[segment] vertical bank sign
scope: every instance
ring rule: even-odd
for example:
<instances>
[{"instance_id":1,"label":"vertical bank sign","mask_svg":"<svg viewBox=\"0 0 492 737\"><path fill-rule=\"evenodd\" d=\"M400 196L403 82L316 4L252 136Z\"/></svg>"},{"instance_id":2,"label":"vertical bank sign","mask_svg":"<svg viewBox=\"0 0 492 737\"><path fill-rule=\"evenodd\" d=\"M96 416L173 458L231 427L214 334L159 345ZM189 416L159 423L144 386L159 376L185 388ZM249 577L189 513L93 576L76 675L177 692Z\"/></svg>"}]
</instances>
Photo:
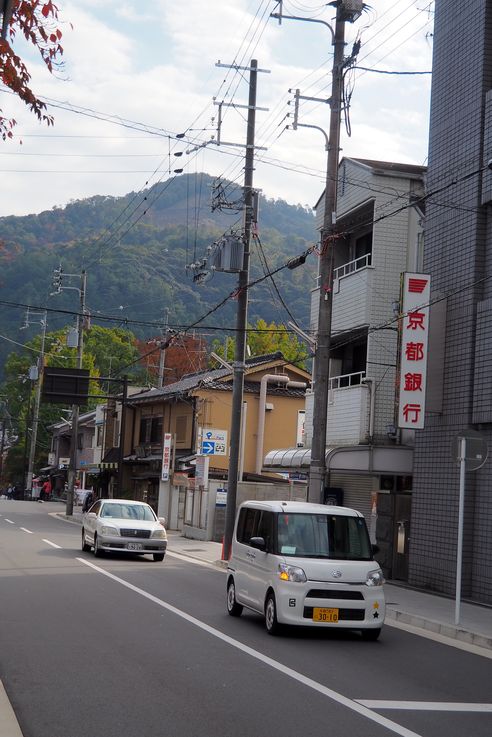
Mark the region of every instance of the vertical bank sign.
<instances>
[{"instance_id":1,"label":"vertical bank sign","mask_svg":"<svg viewBox=\"0 0 492 737\"><path fill-rule=\"evenodd\" d=\"M169 432L164 434L162 466L161 477L161 481L169 481L170 473L171 449L172 436Z\"/></svg>"},{"instance_id":2,"label":"vertical bank sign","mask_svg":"<svg viewBox=\"0 0 492 737\"><path fill-rule=\"evenodd\" d=\"M398 427L408 429L423 429L424 423L428 343L430 308L430 275L406 273L403 275L402 298L401 341L398 419Z\"/></svg>"}]
</instances>

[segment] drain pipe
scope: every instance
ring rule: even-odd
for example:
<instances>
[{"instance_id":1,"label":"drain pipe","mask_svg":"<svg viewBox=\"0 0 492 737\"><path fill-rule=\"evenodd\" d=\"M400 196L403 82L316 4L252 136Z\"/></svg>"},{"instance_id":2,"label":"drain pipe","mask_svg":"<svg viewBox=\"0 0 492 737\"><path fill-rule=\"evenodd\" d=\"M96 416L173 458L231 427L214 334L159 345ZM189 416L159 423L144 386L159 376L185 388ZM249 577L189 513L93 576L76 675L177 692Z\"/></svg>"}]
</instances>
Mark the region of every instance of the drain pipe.
<instances>
[{"instance_id":1,"label":"drain pipe","mask_svg":"<svg viewBox=\"0 0 492 737\"><path fill-rule=\"evenodd\" d=\"M307 389L307 385L305 382L291 381L287 375L268 375L262 376L260 387L260 395L258 413L258 423L257 436L255 473L260 475L263 463L263 451L264 433L266 406L267 384L278 382L285 384L287 388Z\"/></svg>"},{"instance_id":2,"label":"drain pipe","mask_svg":"<svg viewBox=\"0 0 492 737\"><path fill-rule=\"evenodd\" d=\"M262 377L260 384L260 392L258 412L257 443L256 441L256 455L255 474L261 474L263 459L263 448L267 389L267 383L279 383L286 384L289 382L289 378L286 374L281 375L267 374Z\"/></svg>"},{"instance_id":3,"label":"drain pipe","mask_svg":"<svg viewBox=\"0 0 492 737\"><path fill-rule=\"evenodd\" d=\"M368 377L362 379L362 383L369 385L370 398L369 421L369 442L371 446L373 444L374 436L374 425L375 403L375 390L376 392L375 379Z\"/></svg>"}]
</instances>

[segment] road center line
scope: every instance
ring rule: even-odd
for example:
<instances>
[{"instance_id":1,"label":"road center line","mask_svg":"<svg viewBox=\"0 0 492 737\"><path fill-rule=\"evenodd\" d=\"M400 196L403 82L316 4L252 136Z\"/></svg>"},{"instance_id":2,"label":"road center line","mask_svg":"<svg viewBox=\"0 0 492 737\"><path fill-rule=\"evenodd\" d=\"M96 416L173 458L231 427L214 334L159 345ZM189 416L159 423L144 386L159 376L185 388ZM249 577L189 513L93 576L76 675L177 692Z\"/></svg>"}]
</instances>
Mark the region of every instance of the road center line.
<instances>
[{"instance_id":1,"label":"road center line","mask_svg":"<svg viewBox=\"0 0 492 737\"><path fill-rule=\"evenodd\" d=\"M12 524L16 524L13 521L7 518L5 518L5 520L6 522Z\"/></svg>"},{"instance_id":2,"label":"road center line","mask_svg":"<svg viewBox=\"0 0 492 737\"><path fill-rule=\"evenodd\" d=\"M364 705L345 696L284 665L279 662L240 642L168 603L90 562L82 558L76 558L79 562L87 566L176 615L224 642L298 682L329 698L356 713L403 737L422 737L416 733L372 711Z\"/></svg>"},{"instance_id":3,"label":"road center line","mask_svg":"<svg viewBox=\"0 0 492 737\"><path fill-rule=\"evenodd\" d=\"M26 528L22 527L20 527L20 531L21 530L27 533L32 534L34 533Z\"/></svg>"},{"instance_id":4,"label":"road center line","mask_svg":"<svg viewBox=\"0 0 492 737\"><path fill-rule=\"evenodd\" d=\"M62 547L46 539L41 540L54 548L59 549Z\"/></svg>"},{"instance_id":5,"label":"road center line","mask_svg":"<svg viewBox=\"0 0 492 737\"><path fill-rule=\"evenodd\" d=\"M389 709L415 711L435 711L458 712L471 712L492 713L492 703L464 703L442 702L396 701L374 700L358 700L358 703L362 704L372 709L381 710Z\"/></svg>"}]
</instances>

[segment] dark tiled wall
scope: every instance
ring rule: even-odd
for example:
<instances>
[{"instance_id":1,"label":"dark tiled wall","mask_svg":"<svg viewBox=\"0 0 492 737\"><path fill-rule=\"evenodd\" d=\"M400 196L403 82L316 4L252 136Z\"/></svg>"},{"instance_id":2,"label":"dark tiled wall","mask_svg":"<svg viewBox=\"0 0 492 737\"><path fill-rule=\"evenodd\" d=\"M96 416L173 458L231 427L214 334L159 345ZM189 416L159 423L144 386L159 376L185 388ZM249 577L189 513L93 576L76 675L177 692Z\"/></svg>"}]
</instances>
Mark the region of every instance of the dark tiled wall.
<instances>
[{"instance_id":1,"label":"dark tiled wall","mask_svg":"<svg viewBox=\"0 0 492 737\"><path fill-rule=\"evenodd\" d=\"M436 0L428 182L424 269L432 274L433 290L449 294L445 346L443 413L427 416L425 430L417 432L414 473L409 583L450 594L455 592L459 478L459 468L452 458L453 439L466 428L480 429L492 445L492 409L491 404L492 372L492 323L484 300L492 296L492 241L486 206L482 206L483 169L490 132L485 111L485 94L492 86L492 2L485 0ZM480 471L466 475L466 509L463 564L463 596L492 604L492 459ZM482 314L477 327L477 315Z\"/></svg>"}]
</instances>

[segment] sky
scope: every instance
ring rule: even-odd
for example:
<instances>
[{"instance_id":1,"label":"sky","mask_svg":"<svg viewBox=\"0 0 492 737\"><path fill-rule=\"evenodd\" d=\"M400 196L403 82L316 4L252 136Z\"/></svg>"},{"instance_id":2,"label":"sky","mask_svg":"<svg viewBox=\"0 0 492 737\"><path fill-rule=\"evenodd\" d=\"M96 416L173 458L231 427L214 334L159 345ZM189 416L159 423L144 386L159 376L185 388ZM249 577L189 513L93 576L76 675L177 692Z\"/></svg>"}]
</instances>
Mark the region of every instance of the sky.
<instances>
[{"instance_id":1,"label":"sky","mask_svg":"<svg viewBox=\"0 0 492 737\"><path fill-rule=\"evenodd\" d=\"M42 124L12 95L0 88L0 106L5 116L17 119L13 141L0 142L1 201L0 216L37 213L94 195L119 196L174 177L176 168L192 174L204 171L216 177L242 182L247 110L236 106L247 104L250 59L257 59L259 69L257 87L257 107L256 120L256 154L254 185L268 197L285 199L289 203L313 206L323 190L326 170L325 139L319 130L301 127L292 131L293 89L321 101L301 101L298 122L328 129L330 110L325 101L330 95L332 58L331 32L324 24L285 19L281 24L269 14L279 11L277 0L189 0L185 3L163 0L58 0L65 65L50 76L38 57L18 39L14 48L28 64L32 89L41 99L52 101L48 111L56 118L53 128ZM356 66L347 77L347 90L351 92L348 126L342 128L341 155L425 165L427 157L430 74L408 75L401 72L430 72L432 52L433 3L428 0L373 0L357 22L346 25L347 56L357 38L362 42ZM283 0L283 14L332 22L335 9L319 0ZM221 141L240 145L216 145L218 110L222 101ZM219 62L247 68L242 70L216 66Z\"/></svg>"}]
</instances>

